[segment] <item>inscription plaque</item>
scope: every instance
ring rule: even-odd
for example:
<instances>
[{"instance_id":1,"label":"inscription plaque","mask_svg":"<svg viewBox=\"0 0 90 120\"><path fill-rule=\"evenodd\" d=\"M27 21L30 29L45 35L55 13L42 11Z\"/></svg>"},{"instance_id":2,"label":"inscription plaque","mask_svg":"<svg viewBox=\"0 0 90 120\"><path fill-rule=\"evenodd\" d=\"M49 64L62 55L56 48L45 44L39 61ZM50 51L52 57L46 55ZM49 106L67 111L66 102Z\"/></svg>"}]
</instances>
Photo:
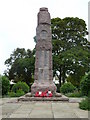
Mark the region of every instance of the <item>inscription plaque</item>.
<instances>
[{"instance_id":1,"label":"inscription plaque","mask_svg":"<svg viewBox=\"0 0 90 120\"><path fill-rule=\"evenodd\" d=\"M43 30L42 30L40 34L41 39L43 40L47 39L47 31Z\"/></svg>"}]
</instances>

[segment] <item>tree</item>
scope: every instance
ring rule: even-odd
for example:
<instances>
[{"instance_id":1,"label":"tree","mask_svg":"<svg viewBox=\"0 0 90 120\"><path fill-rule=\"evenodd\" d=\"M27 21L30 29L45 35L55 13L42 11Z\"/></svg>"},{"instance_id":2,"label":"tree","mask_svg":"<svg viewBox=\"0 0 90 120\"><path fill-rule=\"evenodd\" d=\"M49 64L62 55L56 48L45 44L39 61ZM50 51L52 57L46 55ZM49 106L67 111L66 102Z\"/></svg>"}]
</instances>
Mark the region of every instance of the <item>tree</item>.
<instances>
[{"instance_id":1,"label":"tree","mask_svg":"<svg viewBox=\"0 0 90 120\"><path fill-rule=\"evenodd\" d=\"M23 81L27 83L29 86L31 82L33 82L34 67L35 58L34 56L34 52L35 54L34 50L32 51L28 49L27 51L23 48L16 48L18 49L14 50L13 54L10 55L10 59L9 57L5 62L5 63L7 66L8 67L6 72L5 73L11 81L11 79L13 79L17 82L19 81Z\"/></svg>"},{"instance_id":2,"label":"tree","mask_svg":"<svg viewBox=\"0 0 90 120\"><path fill-rule=\"evenodd\" d=\"M68 49L65 53L64 51L63 61L66 69L66 74L70 76L68 77L71 77L71 81L69 82L74 83L72 84L79 88L80 82L80 81L85 74L85 72L88 72L90 68L89 59L90 58L89 49L88 51L84 49L83 51L83 49L84 47L77 46L79 47L74 47L69 50Z\"/></svg>"},{"instance_id":3,"label":"tree","mask_svg":"<svg viewBox=\"0 0 90 120\"><path fill-rule=\"evenodd\" d=\"M89 54L90 46L90 42L87 41L86 36L88 34L85 21L76 17L76 18L71 17L67 17L63 19L57 18L53 18L51 21L52 32L52 36L53 40L52 39L53 47L53 63L54 75L56 74L59 80L59 84L61 87L61 80L64 83L67 76L71 76L72 77L77 79L73 81L79 81L78 83L79 85L81 77L86 73L84 72L88 72L90 68L89 59L90 55ZM82 70L82 72L79 71Z\"/></svg>"},{"instance_id":4,"label":"tree","mask_svg":"<svg viewBox=\"0 0 90 120\"><path fill-rule=\"evenodd\" d=\"M7 95L10 89L10 83L9 79L5 76L1 76L0 82L1 80L2 84L2 95Z\"/></svg>"}]
</instances>

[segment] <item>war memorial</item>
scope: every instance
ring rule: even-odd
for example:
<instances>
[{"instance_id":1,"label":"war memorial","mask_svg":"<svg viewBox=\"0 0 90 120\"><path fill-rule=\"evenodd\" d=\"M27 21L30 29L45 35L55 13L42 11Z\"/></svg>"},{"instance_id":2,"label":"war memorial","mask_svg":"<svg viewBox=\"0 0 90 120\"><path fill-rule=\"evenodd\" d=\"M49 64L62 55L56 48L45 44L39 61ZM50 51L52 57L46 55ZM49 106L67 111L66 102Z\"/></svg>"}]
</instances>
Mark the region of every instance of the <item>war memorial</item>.
<instances>
[{"instance_id":1,"label":"war memorial","mask_svg":"<svg viewBox=\"0 0 90 120\"><path fill-rule=\"evenodd\" d=\"M75 119L82 120L80 119L87 120L88 120L88 111L81 110L78 108L78 104L82 99L83 98L79 98L73 99L74 98L69 98L61 94L56 92L58 90L53 82L53 78L52 61L52 45L51 26L51 20L50 15L47 8L40 8L40 10L37 17L38 17L37 23L36 34L36 41L37 39L36 48L36 56L35 65L34 82L31 87L31 92L26 94L25 95L18 98L3 98L3 103L0 98L0 105L2 105L2 120L15 120L20 118L21 119L27 120L32 118L37 119L48 118L54 120L52 119L57 119L64 120L65 118L68 120L73 119L71 120ZM1 115L0 117L1 119Z\"/></svg>"},{"instance_id":2,"label":"war memorial","mask_svg":"<svg viewBox=\"0 0 90 120\"><path fill-rule=\"evenodd\" d=\"M40 91L45 91L46 89L50 90L53 94L55 94L56 88L56 87L53 82L53 78L52 63L52 45L51 41L52 43L51 29L50 24L51 26L50 15L47 8L40 8L40 12L38 14L38 24L36 30L36 38L37 42L36 47L36 54L35 69L35 79L34 83L31 88L31 93L34 94L39 90Z\"/></svg>"},{"instance_id":3,"label":"war memorial","mask_svg":"<svg viewBox=\"0 0 90 120\"><path fill-rule=\"evenodd\" d=\"M38 100L43 101L67 101L69 100L66 96L62 95L61 94L56 92L57 89L55 84L53 82L53 78L52 61L52 41L51 26L51 22L50 13L48 12L48 8L42 7L44 8L40 8L40 10L37 16L37 21L36 36L36 40L37 42L35 48L36 48L36 52L35 67L34 78L34 82L32 86L31 87L31 93L27 93L27 94L19 98L18 101L40 101Z\"/></svg>"}]
</instances>

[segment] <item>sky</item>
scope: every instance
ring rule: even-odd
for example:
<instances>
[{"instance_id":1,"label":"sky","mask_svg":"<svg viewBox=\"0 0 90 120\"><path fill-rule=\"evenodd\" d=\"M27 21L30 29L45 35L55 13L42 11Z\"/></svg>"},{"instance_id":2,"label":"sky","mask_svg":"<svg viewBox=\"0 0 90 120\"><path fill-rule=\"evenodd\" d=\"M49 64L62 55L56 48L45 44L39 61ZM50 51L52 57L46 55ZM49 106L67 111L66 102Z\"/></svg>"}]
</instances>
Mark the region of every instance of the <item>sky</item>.
<instances>
[{"instance_id":1,"label":"sky","mask_svg":"<svg viewBox=\"0 0 90 120\"><path fill-rule=\"evenodd\" d=\"M51 18L54 18L59 17L63 19L63 18L68 17L78 17L84 20L85 20L86 24L88 25L88 5L89 0L0 0L0 74L3 74L4 70L6 70L7 69L5 65L4 64L5 60L9 58L12 53L17 47L21 48L30 49L32 50L35 46L35 44L33 38L36 34L37 20L37 13L39 12L39 8L43 7L47 7L51 16ZM87 25L87 29L88 27Z\"/></svg>"}]
</instances>

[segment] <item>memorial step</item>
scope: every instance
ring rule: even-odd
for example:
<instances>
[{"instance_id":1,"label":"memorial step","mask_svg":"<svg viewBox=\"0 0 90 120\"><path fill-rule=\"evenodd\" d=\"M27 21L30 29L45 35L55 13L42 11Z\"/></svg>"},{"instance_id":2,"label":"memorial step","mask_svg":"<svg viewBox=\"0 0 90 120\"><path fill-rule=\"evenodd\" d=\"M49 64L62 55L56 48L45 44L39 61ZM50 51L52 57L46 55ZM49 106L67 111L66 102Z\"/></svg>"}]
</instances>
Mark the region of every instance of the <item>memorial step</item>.
<instances>
[{"instance_id":1,"label":"memorial step","mask_svg":"<svg viewBox=\"0 0 90 120\"><path fill-rule=\"evenodd\" d=\"M67 101L68 103L69 99L69 98L63 95L60 97L37 97L25 96L25 95L20 97L19 96L18 101Z\"/></svg>"}]
</instances>

